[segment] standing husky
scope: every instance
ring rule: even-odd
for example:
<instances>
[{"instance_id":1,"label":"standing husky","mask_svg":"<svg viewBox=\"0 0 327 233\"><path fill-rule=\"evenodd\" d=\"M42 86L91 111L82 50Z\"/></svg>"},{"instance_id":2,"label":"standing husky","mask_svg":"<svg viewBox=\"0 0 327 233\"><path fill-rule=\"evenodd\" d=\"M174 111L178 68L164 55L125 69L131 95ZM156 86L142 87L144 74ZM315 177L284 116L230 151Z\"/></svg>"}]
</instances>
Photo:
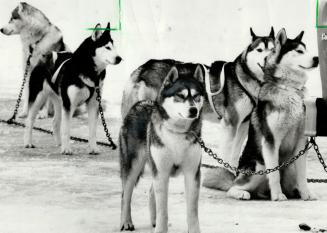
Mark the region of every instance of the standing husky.
<instances>
[{"instance_id":1,"label":"standing husky","mask_svg":"<svg viewBox=\"0 0 327 233\"><path fill-rule=\"evenodd\" d=\"M31 82L37 79L37 83L42 83L38 86L37 92L29 96L30 107L26 124L24 143L26 148L34 147L32 144L32 130L36 114L48 96L50 96L54 104L55 113L53 126L55 139L58 144L62 144L62 148L61 152L64 154L72 154L70 143L70 122L75 109L81 104L86 103L88 112L89 122L89 139L90 153L97 154L96 139L96 126L98 114L98 103L96 99L95 87L101 87L106 74L106 68L108 64L118 64L122 60L115 50L109 29L102 33L100 24L98 24L91 36L86 39L73 54L69 54L71 58L63 63L58 62L54 62L63 56L63 54L58 54L56 59L53 57L54 67L59 67L52 78L49 74L53 74L55 70L49 70L49 64L42 62L34 69L31 75ZM63 120L62 127L62 140L60 140L60 133L61 111ZM110 24L106 27L110 29Z\"/></svg>"},{"instance_id":2,"label":"standing husky","mask_svg":"<svg viewBox=\"0 0 327 233\"><path fill-rule=\"evenodd\" d=\"M30 79L30 74L41 59L44 59L43 55L47 54L52 51L67 51L68 49L64 43L62 35L60 30L50 22L48 18L38 9L22 1L13 11L9 23L0 29L1 32L6 35L20 35L23 47L23 67L25 71L27 65L27 61L32 48L32 56L30 60L30 67L28 67L28 75L24 95L24 101L23 112L18 116L22 117L26 117L28 113L28 105L29 107L28 97L30 92L35 92L34 87L30 85L29 81ZM40 119L48 116L48 110L45 106L39 114Z\"/></svg>"},{"instance_id":3,"label":"standing husky","mask_svg":"<svg viewBox=\"0 0 327 233\"><path fill-rule=\"evenodd\" d=\"M307 80L306 71L318 66L318 57L312 57L307 53L305 44L302 41L303 31L293 40L287 38L284 28L277 35L275 43L276 47L273 51L267 58L264 69L266 82L262 86L258 98L258 103L251 117L248 139L246 146L240 161L240 168L247 169L254 171L264 169L271 169L277 166L299 152L304 147L306 140L304 133L305 105L304 107L304 86ZM234 185L228 192L229 196L239 199L250 199L251 194L258 197L268 197L270 189L270 200L279 201L287 200L287 197L299 197L304 200L311 200L315 198L308 189L306 178L306 156L302 156L290 166L279 171L273 172L267 175L268 181L265 176L247 176L240 174L235 181Z\"/></svg>"},{"instance_id":4,"label":"standing husky","mask_svg":"<svg viewBox=\"0 0 327 233\"><path fill-rule=\"evenodd\" d=\"M142 173L146 162L149 162L152 171L153 181L150 191L149 199L151 222L157 233L163 233L168 231L168 215L167 210L168 188L169 177L177 174L181 171L184 175L185 179L185 187L187 206L187 212L188 232L193 233L200 233L198 214L198 204L200 181L201 148L196 142L195 135L200 137L201 131L201 115L204 98L203 77L203 72L201 66L198 66L193 74L186 77L180 77L180 72L174 67L169 71L158 94L157 100L155 104L150 104L146 102L140 102L135 104L130 110L124 120L119 139L120 145L120 160L122 185L123 189L121 207L121 230L134 230L134 226L131 218L131 200L133 189Z\"/></svg>"}]
</instances>

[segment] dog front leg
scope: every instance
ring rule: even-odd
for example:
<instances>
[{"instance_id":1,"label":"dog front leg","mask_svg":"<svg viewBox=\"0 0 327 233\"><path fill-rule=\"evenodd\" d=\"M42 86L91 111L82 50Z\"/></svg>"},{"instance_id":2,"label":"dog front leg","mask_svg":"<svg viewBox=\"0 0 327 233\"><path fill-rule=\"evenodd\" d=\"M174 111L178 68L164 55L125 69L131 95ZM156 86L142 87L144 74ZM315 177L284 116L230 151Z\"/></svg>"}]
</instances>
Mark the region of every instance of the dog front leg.
<instances>
[{"instance_id":1,"label":"dog front leg","mask_svg":"<svg viewBox=\"0 0 327 233\"><path fill-rule=\"evenodd\" d=\"M262 144L262 153L266 168L266 169L270 169L274 168L279 165L279 147L280 143L274 142L276 143L272 144L263 139ZM271 173L267 175L268 177L269 184L271 196L271 200L276 201L282 201L287 200L287 198L282 191L280 181L280 173L277 169L277 171Z\"/></svg>"},{"instance_id":2,"label":"dog front leg","mask_svg":"<svg viewBox=\"0 0 327 233\"><path fill-rule=\"evenodd\" d=\"M167 172L161 172L159 171L157 175L154 178L154 183L153 181L154 186L156 205L156 222L155 233L167 233L168 229L168 195L169 177L169 173Z\"/></svg>"},{"instance_id":3,"label":"dog front leg","mask_svg":"<svg viewBox=\"0 0 327 233\"><path fill-rule=\"evenodd\" d=\"M71 145L70 144L70 132L72 113L73 115L74 110L71 108L68 110L64 108L62 110L62 132L62 145L61 152L62 154L71 155L72 153Z\"/></svg>"},{"instance_id":4,"label":"dog front leg","mask_svg":"<svg viewBox=\"0 0 327 233\"><path fill-rule=\"evenodd\" d=\"M234 138L233 139L233 144L231 150L232 150L231 155L231 164L236 167L238 167L242 146L248 133L249 127L249 121L241 123L240 123L239 127L238 127Z\"/></svg>"},{"instance_id":5,"label":"dog front leg","mask_svg":"<svg viewBox=\"0 0 327 233\"><path fill-rule=\"evenodd\" d=\"M188 232L191 233L200 233L199 221L198 216L198 204L200 185L200 167L199 165L198 170L196 173L187 172L184 174L185 178L186 201L187 203L187 212Z\"/></svg>"},{"instance_id":6,"label":"dog front leg","mask_svg":"<svg viewBox=\"0 0 327 233\"><path fill-rule=\"evenodd\" d=\"M26 118L28 115L29 110L29 106L27 105L29 105L28 101L29 97L29 87L28 83L26 83L27 89L26 87L23 93L23 106L22 111L19 115L18 117L21 118Z\"/></svg>"},{"instance_id":7,"label":"dog front leg","mask_svg":"<svg viewBox=\"0 0 327 233\"><path fill-rule=\"evenodd\" d=\"M37 96L37 97L34 102L31 102L30 105L28 113L28 118L27 116L26 123L24 137L24 144L25 148L32 148L36 147L32 144L32 133L33 127L36 117L37 113L43 104L44 104L46 97L45 93L42 90ZM25 100L28 101L28 99Z\"/></svg>"},{"instance_id":8,"label":"dog front leg","mask_svg":"<svg viewBox=\"0 0 327 233\"><path fill-rule=\"evenodd\" d=\"M96 131L98 115L99 111L99 107L97 102L96 102L94 98L88 103L87 110L88 108L88 115L89 133L89 148L90 146L89 154L97 154L99 153L96 142Z\"/></svg>"}]
</instances>

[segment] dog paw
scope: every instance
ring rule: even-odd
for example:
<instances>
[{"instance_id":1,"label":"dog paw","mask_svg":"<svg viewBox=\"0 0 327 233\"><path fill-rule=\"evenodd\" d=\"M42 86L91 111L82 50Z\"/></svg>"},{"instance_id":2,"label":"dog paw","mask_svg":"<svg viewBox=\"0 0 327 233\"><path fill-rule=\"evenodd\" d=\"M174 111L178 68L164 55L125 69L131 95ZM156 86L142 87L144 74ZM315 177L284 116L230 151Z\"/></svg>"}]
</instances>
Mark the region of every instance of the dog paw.
<instances>
[{"instance_id":1,"label":"dog paw","mask_svg":"<svg viewBox=\"0 0 327 233\"><path fill-rule=\"evenodd\" d=\"M28 114L27 112L23 112L19 114L18 117L21 118L25 118L29 115Z\"/></svg>"},{"instance_id":2,"label":"dog paw","mask_svg":"<svg viewBox=\"0 0 327 233\"><path fill-rule=\"evenodd\" d=\"M61 152L61 154L66 155L72 155L73 153L71 148L69 147L62 147Z\"/></svg>"},{"instance_id":3,"label":"dog paw","mask_svg":"<svg viewBox=\"0 0 327 233\"><path fill-rule=\"evenodd\" d=\"M271 196L271 200L274 201L286 201L287 199L287 198L281 191L280 193L272 194Z\"/></svg>"},{"instance_id":4,"label":"dog paw","mask_svg":"<svg viewBox=\"0 0 327 233\"><path fill-rule=\"evenodd\" d=\"M121 229L119 230L124 231L134 231L135 229L133 224L132 221L126 221L125 223L121 224Z\"/></svg>"},{"instance_id":5,"label":"dog paw","mask_svg":"<svg viewBox=\"0 0 327 233\"><path fill-rule=\"evenodd\" d=\"M27 148L34 148L36 147L32 144L25 144L24 147Z\"/></svg>"},{"instance_id":6,"label":"dog paw","mask_svg":"<svg viewBox=\"0 0 327 233\"><path fill-rule=\"evenodd\" d=\"M96 148L90 148L89 150L89 154L92 155L98 155L99 154L99 150Z\"/></svg>"},{"instance_id":7,"label":"dog paw","mask_svg":"<svg viewBox=\"0 0 327 233\"><path fill-rule=\"evenodd\" d=\"M39 113L37 115L37 119L44 119L48 118L48 114L46 110L41 110L43 111L39 111Z\"/></svg>"},{"instance_id":8,"label":"dog paw","mask_svg":"<svg viewBox=\"0 0 327 233\"><path fill-rule=\"evenodd\" d=\"M300 192L301 199L305 201L314 201L318 199L317 196L309 191L304 191L306 192Z\"/></svg>"},{"instance_id":9,"label":"dog paw","mask_svg":"<svg viewBox=\"0 0 327 233\"><path fill-rule=\"evenodd\" d=\"M236 189L234 188L232 188L227 192L227 196L231 197L235 199L242 200L249 200L251 199L251 195L248 191Z\"/></svg>"}]
</instances>

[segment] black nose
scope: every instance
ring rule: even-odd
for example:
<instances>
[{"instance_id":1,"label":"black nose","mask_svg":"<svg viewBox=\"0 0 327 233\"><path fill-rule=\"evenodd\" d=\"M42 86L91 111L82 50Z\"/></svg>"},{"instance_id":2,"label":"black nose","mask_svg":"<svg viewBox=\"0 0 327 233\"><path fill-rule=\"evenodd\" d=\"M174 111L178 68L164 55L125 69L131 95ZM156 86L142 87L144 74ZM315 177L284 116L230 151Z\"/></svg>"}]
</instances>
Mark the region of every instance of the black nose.
<instances>
[{"instance_id":1,"label":"black nose","mask_svg":"<svg viewBox=\"0 0 327 233\"><path fill-rule=\"evenodd\" d=\"M319 62L319 58L316 56L314 57L313 58L313 67L314 67L318 66Z\"/></svg>"},{"instance_id":2,"label":"black nose","mask_svg":"<svg viewBox=\"0 0 327 233\"><path fill-rule=\"evenodd\" d=\"M4 33L4 29L2 27L0 30L1 33Z\"/></svg>"},{"instance_id":3,"label":"black nose","mask_svg":"<svg viewBox=\"0 0 327 233\"><path fill-rule=\"evenodd\" d=\"M192 107L189 109L189 113L190 117L196 117L198 112L197 108L196 107Z\"/></svg>"},{"instance_id":4,"label":"black nose","mask_svg":"<svg viewBox=\"0 0 327 233\"><path fill-rule=\"evenodd\" d=\"M118 64L122 61L122 58L119 56L117 56L115 60L115 63Z\"/></svg>"}]
</instances>

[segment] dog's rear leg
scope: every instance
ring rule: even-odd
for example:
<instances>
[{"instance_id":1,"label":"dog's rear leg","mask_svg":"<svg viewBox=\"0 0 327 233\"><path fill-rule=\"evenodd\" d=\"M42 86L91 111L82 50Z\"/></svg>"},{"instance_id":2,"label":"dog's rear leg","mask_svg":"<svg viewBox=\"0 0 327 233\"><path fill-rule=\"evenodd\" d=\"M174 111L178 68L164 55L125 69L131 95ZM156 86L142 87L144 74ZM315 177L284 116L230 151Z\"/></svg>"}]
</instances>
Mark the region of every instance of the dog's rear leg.
<instances>
[{"instance_id":1,"label":"dog's rear leg","mask_svg":"<svg viewBox=\"0 0 327 233\"><path fill-rule=\"evenodd\" d=\"M139 157L133 160L131 168L128 172L127 169L123 167L120 169L125 169L127 170L121 173L125 175L123 175L122 178L122 185L123 189L121 203L121 223L120 227L121 231L125 230L126 231L134 231L135 229L132 221L131 212L131 202L133 190L144 168L146 160L145 157L139 156ZM132 158L134 158L130 155L126 155Z\"/></svg>"},{"instance_id":2,"label":"dog's rear leg","mask_svg":"<svg viewBox=\"0 0 327 233\"><path fill-rule=\"evenodd\" d=\"M60 146L61 144L61 138L60 127L62 114L61 111L61 103L59 98L53 94L51 97L51 100L53 104L54 112L54 116L52 124L53 128L54 136L56 143L56 145Z\"/></svg>"},{"instance_id":3,"label":"dog's rear leg","mask_svg":"<svg viewBox=\"0 0 327 233\"><path fill-rule=\"evenodd\" d=\"M300 196L302 200L317 200L317 197L313 194L310 191L307 184L307 177L306 179L307 172L306 165L307 151L305 154L301 156L298 160L295 161L296 179L297 186ZM297 153L304 148L306 141L306 136L305 138L304 136L300 138L296 148L295 153Z\"/></svg>"},{"instance_id":4,"label":"dog's rear leg","mask_svg":"<svg viewBox=\"0 0 327 233\"><path fill-rule=\"evenodd\" d=\"M153 185L152 183L149 191L149 203L150 219L152 227L155 227L156 225L156 203L154 189Z\"/></svg>"},{"instance_id":5,"label":"dog's rear leg","mask_svg":"<svg viewBox=\"0 0 327 233\"><path fill-rule=\"evenodd\" d=\"M25 148L32 148L36 147L32 144L32 133L33 127L35 120L37 114L39 110L44 103L46 99L46 95L45 91L40 91L42 92L39 92L34 102L29 103L29 107L28 116L26 120L25 132L24 137L24 144ZM26 101L28 101L27 98Z\"/></svg>"},{"instance_id":6,"label":"dog's rear leg","mask_svg":"<svg viewBox=\"0 0 327 233\"><path fill-rule=\"evenodd\" d=\"M50 101L50 99L48 98L44 105L41 108L37 115L38 120L39 119L43 119L48 118L49 114L48 116L48 108Z\"/></svg>"},{"instance_id":7,"label":"dog's rear leg","mask_svg":"<svg viewBox=\"0 0 327 233\"><path fill-rule=\"evenodd\" d=\"M258 175L250 176L239 174L235 181L233 186L228 190L227 195L228 196L235 199L242 200L250 200L251 198L251 192L257 190L259 186L263 185L263 183L265 180L265 176ZM265 169L265 167L257 162L256 167L256 171Z\"/></svg>"}]
</instances>

